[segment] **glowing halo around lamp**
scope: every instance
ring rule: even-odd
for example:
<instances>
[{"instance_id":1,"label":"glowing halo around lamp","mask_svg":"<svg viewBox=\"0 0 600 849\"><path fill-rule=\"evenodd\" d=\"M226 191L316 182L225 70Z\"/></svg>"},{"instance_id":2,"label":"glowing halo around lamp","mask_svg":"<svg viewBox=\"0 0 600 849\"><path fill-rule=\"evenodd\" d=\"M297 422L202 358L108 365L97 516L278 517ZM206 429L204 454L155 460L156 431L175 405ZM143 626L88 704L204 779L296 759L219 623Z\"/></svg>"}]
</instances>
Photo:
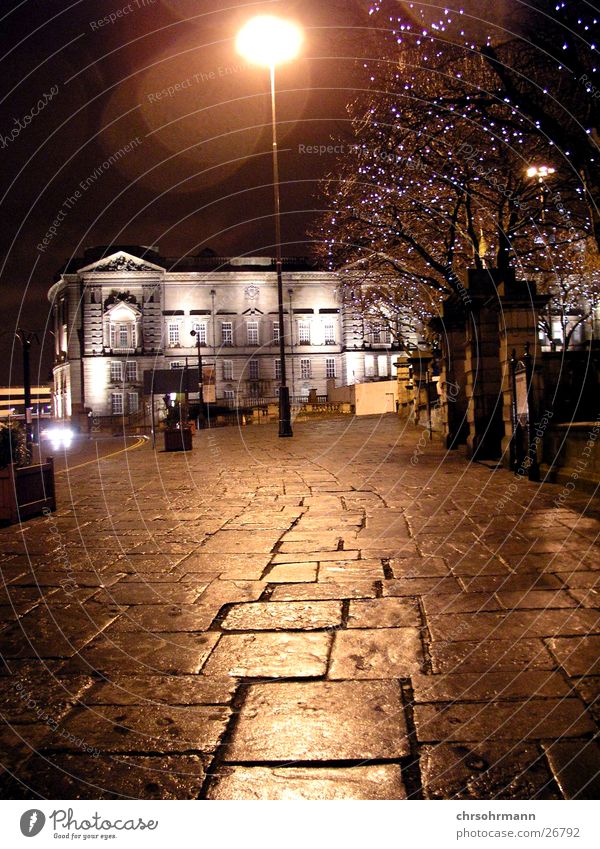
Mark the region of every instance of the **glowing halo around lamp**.
<instances>
[{"instance_id":1,"label":"glowing halo around lamp","mask_svg":"<svg viewBox=\"0 0 600 849\"><path fill-rule=\"evenodd\" d=\"M250 63L267 67L274 67L280 64L291 60L297 56L303 41L303 34L301 29L293 22L273 16L264 15L253 18L240 30L236 39L236 51Z\"/></svg>"}]
</instances>

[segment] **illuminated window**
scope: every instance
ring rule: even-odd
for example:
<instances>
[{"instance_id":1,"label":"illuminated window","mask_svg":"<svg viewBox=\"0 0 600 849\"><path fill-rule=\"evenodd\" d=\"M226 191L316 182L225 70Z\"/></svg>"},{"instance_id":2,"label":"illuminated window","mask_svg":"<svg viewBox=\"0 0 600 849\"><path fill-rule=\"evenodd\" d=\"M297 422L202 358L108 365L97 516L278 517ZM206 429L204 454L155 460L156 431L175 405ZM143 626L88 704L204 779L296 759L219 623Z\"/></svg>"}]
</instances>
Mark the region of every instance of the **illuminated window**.
<instances>
[{"instance_id":1,"label":"illuminated window","mask_svg":"<svg viewBox=\"0 0 600 849\"><path fill-rule=\"evenodd\" d=\"M139 410L139 396L137 392L129 392L127 397L128 401L128 413L137 413Z\"/></svg>"},{"instance_id":2,"label":"illuminated window","mask_svg":"<svg viewBox=\"0 0 600 849\"><path fill-rule=\"evenodd\" d=\"M193 328L197 335L194 339L194 345L198 345L198 336L200 341L200 346L207 346L207 327L206 323L195 323Z\"/></svg>"},{"instance_id":3,"label":"illuminated window","mask_svg":"<svg viewBox=\"0 0 600 849\"><path fill-rule=\"evenodd\" d=\"M324 327L324 338L325 344L335 344L335 329L333 323L327 323Z\"/></svg>"},{"instance_id":4,"label":"illuminated window","mask_svg":"<svg viewBox=\"0 0 600 849\"><path fill-rule=\"evenodd\" d=\"M310 344L311 337L310 330L310 322L306 321L298 321L298 334L299 344Z\"/></svg>"},{"instance_id":5,"label":"illuminated window","mask_svg":"<svg viewBox=\"0 0 600 849\"><path fill-rule=\"evenodd\" d=\"M247 324L247 344L253 346L259 344L259 338L258 321L249 321Z\"/></svg>"},{"instance_id":6,"label":"illuminated window","mask_svg":"<svg viewBox=\"0 0 600 849\"><path fill-rule=\"evenodd\" d=\"M179 323L173 322L168 324L168 343L169 347L180 347L180 327Z\"/></svg>"},{"instance_id":7,"label":"illuminated window","mask_svg":"<svg viewBox=\"0 0 600 849\"><path fill-rule=\"evenodd\" d=\"M111 407L112 415L123 415L123 393L111 393Z\"/></svg>"},{"instance_id":8,"label":"illuminated window","mask_svg":"<svg viewBox=\"0 0 600 849\"><path fill-rule=\"evenodd\" d=\"M222 338L222 346L233 346L233 327L232 322L222 322L221 328Z\"/></svg>"}]
</instances>

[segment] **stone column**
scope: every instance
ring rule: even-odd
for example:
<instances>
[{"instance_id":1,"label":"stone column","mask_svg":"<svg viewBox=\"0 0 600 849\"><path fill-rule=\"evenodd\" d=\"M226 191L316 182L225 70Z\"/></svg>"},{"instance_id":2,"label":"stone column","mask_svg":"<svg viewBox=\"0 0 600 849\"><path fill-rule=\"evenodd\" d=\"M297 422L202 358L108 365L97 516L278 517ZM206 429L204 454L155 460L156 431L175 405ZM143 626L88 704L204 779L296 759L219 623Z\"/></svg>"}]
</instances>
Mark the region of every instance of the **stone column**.
<instances>
[{"instance_id":1,"label":"stone column","mask_svg":"<svg viewBox=\"0 0 600 849\"><path fill-rule=\"evenodd\" d=\"M442 356L440 372L440 382L441 398L440 407L442 432L447 449L455 449L461 444L465 444L468 436L466 382L465 375L465 311L461 301L454 294L443 303L440 317L429 323L431 327L440 337Z\"/></svg>"}]
</instances>

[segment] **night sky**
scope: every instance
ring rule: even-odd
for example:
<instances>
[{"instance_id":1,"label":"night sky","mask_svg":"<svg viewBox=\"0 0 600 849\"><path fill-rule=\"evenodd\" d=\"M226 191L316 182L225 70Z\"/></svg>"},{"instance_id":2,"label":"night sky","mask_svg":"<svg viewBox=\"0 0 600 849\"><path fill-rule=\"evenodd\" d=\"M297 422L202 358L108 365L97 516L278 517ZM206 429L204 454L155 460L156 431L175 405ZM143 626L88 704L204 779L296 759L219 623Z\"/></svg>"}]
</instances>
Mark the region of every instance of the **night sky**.
<instances>
[{"instance_id":1,"label":"night sky","mask_svg":"<svg viewBox=\"0 0 600 849\"><path fill-rule=\"evenodd\" d=\"M2 3L2 112L0 120L0 155L2 162L2 322L0 383L20 382L20 351L12 336L17 326L38 332L42 346L34 351L34 382L48 380L51 342L46 330L49 306L45 293L59 267L86 246L112 243L158 245L164 256L194 255L208 246L220 254L273 253L273 238L268 71L245 67L232 44L239 27L252 15L266 11L292 17L306 28L303 56L278 72L284 254L299 255L311 252L307 236L321 207L318 181L335 168L335 154L308 154L303 147L349 141L346 105L369 80L362 60L377 61L377 32L369 26L368 3L357 0L306 0L299 2L235 3L215 0L24 0ZM466 2L461 24L478 36L494 27L513 29L524 20L522 3ZM400 4L413 16L438 17L431 4ZM106 168L108 158L119 152L118 162Z\"/></svg>"}]
</instances>

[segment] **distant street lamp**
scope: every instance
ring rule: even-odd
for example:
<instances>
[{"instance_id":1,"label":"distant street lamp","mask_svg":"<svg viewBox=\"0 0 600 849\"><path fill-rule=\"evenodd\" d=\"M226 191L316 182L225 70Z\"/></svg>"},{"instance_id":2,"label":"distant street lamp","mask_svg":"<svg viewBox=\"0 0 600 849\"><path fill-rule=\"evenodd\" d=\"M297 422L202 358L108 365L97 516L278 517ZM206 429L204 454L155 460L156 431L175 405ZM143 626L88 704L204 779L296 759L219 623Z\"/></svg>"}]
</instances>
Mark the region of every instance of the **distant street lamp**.
<instances>
[{"instance_id":1,"label":"distant street lamp","mask_svg":"<svg viewBox=\"0 0 600 849\"><path fill-rule=\"evenodd\" d=\"M302 30L294 23L272 16L265 15L251 19L238 34L236 41L236 50L250 63L270 68L273 153L273 171L278 308L279 340L281 370L279 393L279 437L293 437L289 389L286 376L284 311L283 296L280 188L278 153L275 84L275 69L277 65L293 59L299 52L303 39Z\"/></svg>"}]
</instances>

